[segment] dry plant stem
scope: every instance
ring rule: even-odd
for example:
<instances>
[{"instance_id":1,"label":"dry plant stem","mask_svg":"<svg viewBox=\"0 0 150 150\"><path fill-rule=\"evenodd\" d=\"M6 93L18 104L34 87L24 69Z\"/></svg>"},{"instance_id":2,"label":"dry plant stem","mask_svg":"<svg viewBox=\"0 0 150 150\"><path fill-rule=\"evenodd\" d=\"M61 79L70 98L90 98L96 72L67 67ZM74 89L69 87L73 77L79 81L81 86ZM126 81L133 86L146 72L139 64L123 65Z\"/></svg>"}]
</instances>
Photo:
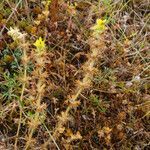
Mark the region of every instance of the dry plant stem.
<instances>
[{"instance_id":1,"label":"dry plant stem","mask_svg":"<svg viewBox=\"0 0 150 150\"><path fill-rule=\"evenodd\" d=\"M104 47L104 42L103 42L101 37L93 37L91 38L92 42L90 43L91 49L91 53L89 54L89 58L87 62L83 65L84 73L84 77L81 83L82 83L83 86L77 85L76 90L76 92L71 100L71 102L73 102L77 101L77 100L79 96L83 91L84 89L85 91L86 86L90 85L91 79L93 78L94 72L95 67L94 67L97 62L97 61L99 57L100 55L101 57L101 52ZM55 129L54 128L53 136L55 140L57 140L61 134L59 131L60 128L64 128L63 127L67 122L68 121L67 118L64 120L58 119L58 122ZM70 109L71 111L72 109L72 108L69 104L65 112L63 113L67 115L65 116L69 116ZM46 147L49 143L51 140L50 138L45 144L44 142L44 147ZM101 49L99 49L99 48L101 45ZM99 44L100 46L98 46Z\"/></svg>"},{"instance_id":2,"label":"dry plant stem","mask_svg":"<svg viewBox=\"0 0 150 150\"><path fill-rule=\"evenodd\" d=\"M48 129L44 123L43 124L44 126L48 133L49 133L50 137L56 146L58 150L60 150L60 149L55 140Z\"/></svg>"},{"instance_id":3,"label":"dry plant stem","mask_svg":"<svg viewBox=\"0 0 150 150\"><path fill-rule=\"evenodd\" d=\"M25 0L25 7L27 14L28 21L30 21L30 14L29 11L30 13L29 9L28 2L29 1Z\"/></svg>"},{"instance_id":4,"label":"dry plant stem","mask_svg":"<svg viewBox=\"0 0 150 150\"><path fill-rule=\"evenodd\" d=\"M64 120L66 121L64 122L61 120L59 120L56 128L54 131L53 136L56 140L59 136L58 131L59 133L59 128L63 126L68 120ZM72 100L72 102L76 101L83 89L81 88L79 89L78 90L76 94ZM72 109L70 108L72 107L68 106L65 112L65 114L70 114L69 113L69 111ZM68 116L69 115L67 115L67 116Z\"/></svg>"},{"instance_id":5,"label":"dry plant stem","mask_svg":"<svg viewBox=\"0 0 150 150\"><path fill-rule=\"evenodd\" d=\"M25 42L24 40L23 49L23 56L24 60L25 60L23 64L24 64L24 68L23 77L24 80L23 81L21 95L19 100L20 102L20 106L19 104L20 108L20 114L18 127L16 137L14 148L16 150L17 150L18 137L21 125L22 115L23 112L22 107L23 97L26 85L27 73L27 63L26 59L27 61L26 57L27 59L27 55L26 51L27 47L25 43Z\"/></svg>"},{"instance_id":6,"label":"dry plant stem","mask_svg":"<svg viewBox=\"0 0 150 150\"><path fill-rule=\"evenodd\" d=\"M60 136L59 131L59 127L63 125L69 120L66 120L66 122L62 122L62 120L59 120L58 123L58 127L56 127L55 132L54 130L53 136L55 139L59 137ZM85 76L82 81L83 85L89 82L89 79L90 81L92 77L92 73L90 72L89 72L85 74ZM75 95L71 101L74 102L78 99L79 95L81 94L84 89L83 87L77 87L78 90L77 91ZM69 115L69 111L73 108L69 106L71 105L69 105L66 110L65 113L66 115L67 113L67 117ZM93 65L90 67L94 67L95 61L96 60L92 60L90 63L90 59L87 63L87 64L91 63Z\"/></svg>"},{"instance_id":7,"label":"dry plant stem","mask_svg":"<svg viewBox=\"0 0 150 150\"><path fill-rule=\"evenodd\" d=\"M38 123L40 119L39 120L40 114L39 109L40 109L42 97L43 97L44 87L43 85L45 84L45 81L43 77L40 77L41 73L42 75L44 64L44 57L40 55L36 55L38 56L35 56L37 60L38 59L41 61L39 62L43 62L43 66L42 67L38 67L36 68L38 73L39 73L39 79L37 85L37 90L36 101L37 99L36 104L36 108L35 115L32 121L31 122L32 124L29 129L29 135L28 140L26 144L25 149L26 150L28 149L30 145L32 140L32 136L35 130L39 124L40 123ZM37 92L40 91L42 92Z\"/></svg>"}]
</instances>

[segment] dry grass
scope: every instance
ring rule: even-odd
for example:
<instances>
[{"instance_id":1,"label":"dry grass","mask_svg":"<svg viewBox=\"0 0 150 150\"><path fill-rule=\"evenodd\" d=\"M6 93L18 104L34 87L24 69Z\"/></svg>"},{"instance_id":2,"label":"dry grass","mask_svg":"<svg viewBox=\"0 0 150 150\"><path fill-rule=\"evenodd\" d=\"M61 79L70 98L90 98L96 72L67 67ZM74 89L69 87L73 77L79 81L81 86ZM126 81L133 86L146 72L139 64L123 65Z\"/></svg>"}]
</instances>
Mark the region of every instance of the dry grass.
<instances>
[{"instance_id":1,"label":"dry grass","mask_svg":"<svg viewBox=\"0 0 150 150\"><path fill-rule=\"evenodd\" d=\"M4 150L11 149L64 149L68 150L77 149L116 149L145 149L149 149L149 145L150 137L149 133L150 99L149 86L150 63L149 42L150 24L149 16L150 4L149 0L120 0L82 1L67 1L63 0L59 1L55 0L48 1L21 0L4 0L0 2L0 111L0 149ZM103 20L106 19L106 29L101 33L94 33L91 29L99 18ZM9 33L10 27L19 29L18 33L19 39L12 38ZM45 47L39 49L33 45L38 38L42 37ZM25 38L20 40L21 35L26 34ZM13 34L17 35L17 31Z\"/></svg>"}]
</instances>

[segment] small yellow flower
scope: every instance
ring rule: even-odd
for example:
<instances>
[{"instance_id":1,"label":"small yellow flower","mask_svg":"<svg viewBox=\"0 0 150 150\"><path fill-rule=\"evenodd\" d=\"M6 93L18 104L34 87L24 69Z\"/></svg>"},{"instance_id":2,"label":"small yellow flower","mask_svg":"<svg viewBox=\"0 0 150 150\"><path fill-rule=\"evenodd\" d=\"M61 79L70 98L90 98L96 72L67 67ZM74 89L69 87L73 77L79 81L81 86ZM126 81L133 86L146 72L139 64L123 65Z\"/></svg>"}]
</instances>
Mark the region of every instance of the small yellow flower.
<instances>
[{"instance_id":1,"label":"small yellow flower","mask_svg":"<svg viewBox=\"0 0 150 150\"><path fill-rule=\"evenodd\" d=\"M39 37L39 40L38 38L34 44L34 47L35 45L37 49L42 50L45 48L45 41L41 39L43 38Z\"/></svg>"},{"instance_id":2,"label":"small yellow flower","mask_svg":"<svg viewBox=\"0 0 150 150\"><path fill-rule=\"evenodd\" d=\"M105 22L106 24L106 20L98 19L96 21L96 25L95 25L91 28L92 30L100 32L105 30L106 29Z\"/></svg>"}]
</instances>

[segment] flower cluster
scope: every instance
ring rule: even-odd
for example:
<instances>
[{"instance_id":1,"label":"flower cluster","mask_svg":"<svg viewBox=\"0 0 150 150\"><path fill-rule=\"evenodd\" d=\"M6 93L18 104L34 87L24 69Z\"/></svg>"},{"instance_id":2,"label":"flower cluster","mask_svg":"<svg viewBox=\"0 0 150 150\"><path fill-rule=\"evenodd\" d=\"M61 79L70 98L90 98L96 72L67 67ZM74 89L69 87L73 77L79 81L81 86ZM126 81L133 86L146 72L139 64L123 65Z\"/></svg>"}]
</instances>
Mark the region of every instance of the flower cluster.
<instances>
[{"instance_id":1,"label":"flower cluster","mask_svg":"<svg viewBox=\"0 0 150 150\"><path fill-rule=\"evenodd\" d=\"M24 39L26 35L26 34L21 33L17 27L12 28L11 26L9 32L8 30L8 35L10 35L14 41L18 41L19 40L20 41Z\"/></svg>"},{"instance_id":2,"label":"flower cluster","mask_svg":"<svg viewBox=\"0 0 150 150\"><path fill-rule=\"evenodd\" d=\"M105 23L106 25L106 20L98 19L96 21L96 25L95 25L90 29L97 33L99 33L103 32L106 28Z\"/></svg>"},{"instance_id":3,"label":"flower cluster","mask_svg":"<svg viewBox=\"0 0 150 150\"><path fill-rule=\"evenodd\" d=\"M43 51L45 47L45 41L41 39L43 38L39 37L39 40L38 38L34 44L35 47L36 45L36 48L38 51L39 52Z\"/></svg>"}]
</instances>

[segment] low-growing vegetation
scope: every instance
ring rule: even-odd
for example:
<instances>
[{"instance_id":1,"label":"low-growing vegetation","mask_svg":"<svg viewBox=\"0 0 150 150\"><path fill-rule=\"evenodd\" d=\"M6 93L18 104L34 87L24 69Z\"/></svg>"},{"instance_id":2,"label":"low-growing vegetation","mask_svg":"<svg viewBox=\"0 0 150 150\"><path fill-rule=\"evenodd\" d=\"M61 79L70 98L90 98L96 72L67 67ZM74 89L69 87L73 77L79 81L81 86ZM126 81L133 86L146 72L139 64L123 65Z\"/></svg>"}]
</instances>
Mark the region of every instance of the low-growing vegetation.
<instances>
[{"instance_id":1,"label":"low-growing vegetation","mask_svg":"<svg viewBox=\"0 0 150 150\"><path fill-rule=\"evenodd\" d=\"M108 150L146 150L150 149L150 117L150 60L150 44L150 4L149 0L70 0L1 0L0 5L0 150L56 150Z\"/></svg>"}]
</instances>

